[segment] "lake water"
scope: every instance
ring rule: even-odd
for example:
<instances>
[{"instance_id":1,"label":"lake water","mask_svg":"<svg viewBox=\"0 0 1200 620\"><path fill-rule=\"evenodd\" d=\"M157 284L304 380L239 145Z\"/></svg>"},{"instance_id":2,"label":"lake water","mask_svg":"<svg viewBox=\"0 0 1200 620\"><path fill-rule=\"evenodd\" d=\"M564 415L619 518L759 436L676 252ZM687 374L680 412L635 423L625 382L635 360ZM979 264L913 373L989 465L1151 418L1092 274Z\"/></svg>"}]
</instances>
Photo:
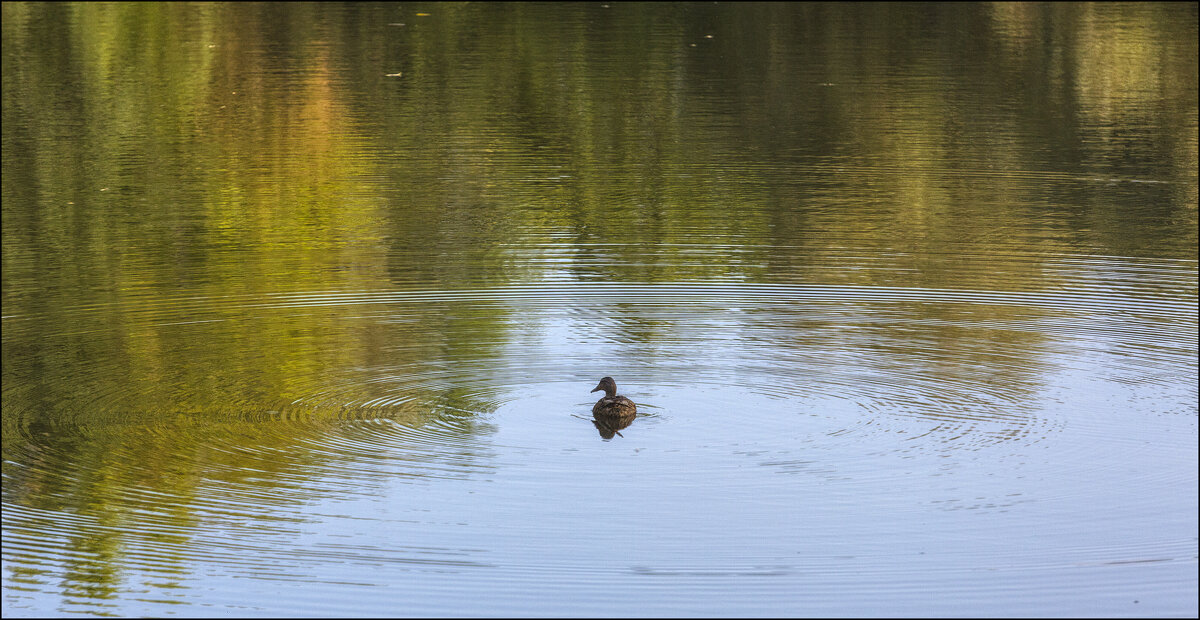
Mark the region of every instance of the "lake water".
<instances>
[{"instance_id":1,"label":"lake water","mask_svg":"<svg viewBox=\"0 0 1200 620\"><path fill-rule=\"evenodd\" d=\"M958 5L670 4L5 4L3 23L3 616L604 615L1196 616L1197 612L1197 4ZM623 429L594 425L590 390L608 374L640 411Z\"/></svg>"}]
</instances>

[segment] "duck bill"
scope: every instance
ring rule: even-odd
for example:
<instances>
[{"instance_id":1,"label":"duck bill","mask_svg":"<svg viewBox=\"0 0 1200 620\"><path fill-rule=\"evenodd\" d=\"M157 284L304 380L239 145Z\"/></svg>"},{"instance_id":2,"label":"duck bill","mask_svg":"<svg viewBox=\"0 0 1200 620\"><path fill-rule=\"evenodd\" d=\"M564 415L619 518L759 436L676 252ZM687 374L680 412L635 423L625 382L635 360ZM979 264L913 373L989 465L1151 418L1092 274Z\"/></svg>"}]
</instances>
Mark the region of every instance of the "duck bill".
<instances>
[{"instance_id":1,"label":"duck bill","mask_svg":"<svg viewBox=\"0 0 1200 620\"><path fill-rule=\"evenodd\" d=\"M595 393L593 392L599 391L603 389L602 387L598 385L597 387L590 391L590 393Z\"/></svg>"}]
</instances>

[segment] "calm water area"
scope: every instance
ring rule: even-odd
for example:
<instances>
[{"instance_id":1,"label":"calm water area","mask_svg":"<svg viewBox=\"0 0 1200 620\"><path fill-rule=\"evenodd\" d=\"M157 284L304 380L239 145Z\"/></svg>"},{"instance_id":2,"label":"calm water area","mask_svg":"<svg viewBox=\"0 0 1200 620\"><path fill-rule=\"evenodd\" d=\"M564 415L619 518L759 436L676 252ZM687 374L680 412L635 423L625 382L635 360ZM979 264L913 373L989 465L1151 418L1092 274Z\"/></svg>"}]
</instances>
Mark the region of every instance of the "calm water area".
<instances>
[{"instance_id":1,"label":"calm water area","mask_svg":"<svg viewBox=\"0 0 1200 620\"><path fill-rule=\"evenodd\" d=\"M1197 4L311 3L3 3L2 245L3 616L1195 616L1198 612L1197 259L1198 165ZM638 406L638 416L615 428L592 421L593 387L606 375Z\"/></svg>"}]
</instances>

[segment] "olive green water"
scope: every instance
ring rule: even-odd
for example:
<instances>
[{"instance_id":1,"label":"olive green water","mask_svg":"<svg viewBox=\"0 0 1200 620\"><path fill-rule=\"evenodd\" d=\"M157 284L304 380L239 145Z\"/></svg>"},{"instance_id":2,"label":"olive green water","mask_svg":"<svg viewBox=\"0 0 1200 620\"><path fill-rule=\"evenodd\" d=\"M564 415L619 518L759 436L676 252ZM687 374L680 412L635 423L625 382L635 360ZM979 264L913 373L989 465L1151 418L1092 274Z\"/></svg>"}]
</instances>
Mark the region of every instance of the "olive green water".
<instances>
[{"instance_id":1,"label":"olive green water","mask_svg":"<svg viewBox=\"0 0 1200 620\"><path fill-rule=\"evenodd\" d=\"M768 615L1195 615L1197 611L1197 4L1000 5L628 4L38 4L3 3L3 616L63 615ZM610 374L641 415L619 430L592 424L590 390Z\"/></svg>"}]
</instances>

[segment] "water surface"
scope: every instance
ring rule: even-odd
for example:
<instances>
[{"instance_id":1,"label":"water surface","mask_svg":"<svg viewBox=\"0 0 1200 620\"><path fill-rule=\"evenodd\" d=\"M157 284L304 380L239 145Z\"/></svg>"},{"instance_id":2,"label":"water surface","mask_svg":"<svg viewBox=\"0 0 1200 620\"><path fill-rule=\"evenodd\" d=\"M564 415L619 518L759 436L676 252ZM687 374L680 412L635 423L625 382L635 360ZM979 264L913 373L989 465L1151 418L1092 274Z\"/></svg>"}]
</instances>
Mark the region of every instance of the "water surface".
<instances>
[{"instance_id":1,"label":"water surface","mask_svg":"<svg viewBox=\"0 0 1200 620\"><path fill-rule=\"evenodd\" d=\"M1195 4L997 5L427 4L3 4L3 615L841 615L1195 615L1197 610L1197 17ZM590 388L610 374L641 415L617 434L592 424Z\"/></svg>"}]
</instances>

